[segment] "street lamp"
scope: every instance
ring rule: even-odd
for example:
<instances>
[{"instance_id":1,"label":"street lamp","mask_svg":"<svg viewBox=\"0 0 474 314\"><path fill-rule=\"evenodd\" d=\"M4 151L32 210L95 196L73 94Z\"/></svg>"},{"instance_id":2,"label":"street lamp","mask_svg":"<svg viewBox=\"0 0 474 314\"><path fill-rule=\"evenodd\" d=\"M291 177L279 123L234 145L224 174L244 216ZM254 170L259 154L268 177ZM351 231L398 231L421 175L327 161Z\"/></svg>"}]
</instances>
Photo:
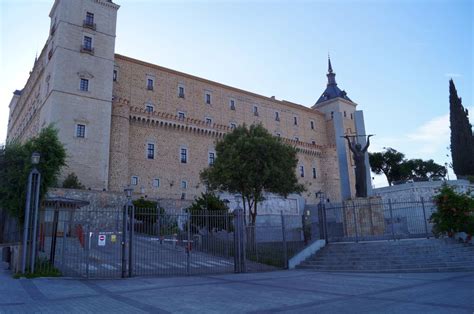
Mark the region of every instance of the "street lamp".
<instances>
[{"instance_id":1,"label":"street lamp","mask_svg":"<svg viewBox=\"0 0 474 314\"><path fill-rule=\"evenodd\" d=\"M40 158L40 154L37 152L33 152L30 160L33 167L30 172L28 178L24 223L22 257L22 274L26 272L27 257L28 251L28 239L31 238L30 255L30 273L34 272L36 256L36 239L38 219L39 198L41 175L35 166L39 164ZM33 207L33 219L30 218L31 211L31 207ZM32 233L30 233L30 228L32 228Z\"/></svg>"}]
</instances>

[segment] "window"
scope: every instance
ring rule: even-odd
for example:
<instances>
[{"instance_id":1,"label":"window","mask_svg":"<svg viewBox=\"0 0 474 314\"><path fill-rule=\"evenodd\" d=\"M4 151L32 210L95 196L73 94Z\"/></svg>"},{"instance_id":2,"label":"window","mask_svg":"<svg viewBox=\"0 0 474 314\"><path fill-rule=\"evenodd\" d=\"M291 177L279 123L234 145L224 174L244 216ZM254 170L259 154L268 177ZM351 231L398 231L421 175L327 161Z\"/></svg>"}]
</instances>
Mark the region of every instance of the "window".
<instances>
[{"instance_id":1,"label":"window","mask_svg":"<svg viewBox=\"0 0 474 314\"><path fill-rule=\"evenodd\" d=\"M113 70L113 81L117 81L118 71L117 70Z\"/></svg>"},{"instance_id":2,"label":"window","mask_svg":"<svg viewBox=\"0 0 474 314\"><path fill-rule=\"evenodd\" d=\"M212 123L212 118L207 118L206 116L205 120L206 124L211 125Z\"/></svg>"},{"instance_id":3,"label":"window","mask_svg":"<svg viewBox=\"0 0 474 314\"><path fill-rule=\"evenodd\" d=\"M211 95L210 93L206 93L205 96L205 100L206 104L211 104Z\"/></svg>"},{"instance_id":4,"label":"window","mask_svg":"<svg viewBox=\"0 0 474 314\"><path fill-rule=\"evenodd\" d=\"M278 137L281 137L281 133L276 133L277 138Z\"/></svg>"},{"instance_id":5,"label":"window","mask_svg":"<svg viewBox=\"0 0 474 314\"><path fill-rule=\"evenodd\" d=\"M132 176L131 179L131 185L138 185L139 180L138 176Z\"/></svg>"},{"instance_id":6,"label":"window","mask_svg":"<svg viewBox=\"0 0 474 314\"><path fill-rule=\"evenodd\" d=\"M231 99L230 102L230 110L235 110L235 100Z\"/></svg>"},{"instance_id":7,"label":"window","mask_svg":"<svg viewBox=\"0 0 474 314\"><path fill-rule=\"evenodd\" d=\"M147 146L147 158L150 159L154 159L155 147L155 145L151 143L148 143Z\"/></svg>"},{"instance_id":8,"label":"window","mask_svg":"<svg viewBox=\"0 0 474 314\"><path fill-rule=\"evenodd\" d=\"M153 90L153 86L154 84L153 79L147 79L147 89L149 90Z\"/></svg>"},{"instance_id":9,"label":"window","mask_svg":"<svg viewBox=\"0 0 474 314\"><path fill-rule=\"evenodd\" d=\"M300 177L304 177L304 166L300 166Z\"/></svg>"},{"instance_id":10,"label":"window","mask_svg":"<svg viewBox=\"0 0 474 314\"><path fill-rule=\"evenodd\" d=\"M313 144L311 145L316 145L316 143L313 139L311 143Z\"/></svg>"},{"instance_id":11,"label":"window","mask_svg":"<svg viewBox=\"0 0 474 314\"><path fill-rule=\"evenodd\" d=\"M147 104L146 105L146 111L147 113L151 113L154 112L154 108L153 105Z\"/></svg>"},{"instance_id":12,"label":"window","mask_svg":"<svg viewBox=\"0 0 474 314\"><path fill-rule=\"evenodd\" d=\"M152 187L159 188L160 186L160 179L156 178L157 179L153 179L152 185L154 186Z\"/></svg>"},{"instance_id":13,"label":"window","mask_svg":"<svg viewBox=\"0 0 474 314\"><path fill-rule=\"evenodd\" d=\"M187 189L187 181L183 180L181 182L181 189Z\"/></svg>"},{"instance_id":14,"label":"window","mask_svg":"<svg viewBox=\"0 0 474 314\"><path fill-rule=\"evenodd\" d=\"M76 137L81 138L85 138L85 130L86 126L82 124L77 124L76 127Z\"/></svg>"},{"instance_id":15,"label":"window","mask_svg":"<svg viewBox=\"0 0 474 314\"><path fill-rule=\"evenodd\" d=\"M185 113L183 112L178 112L178 119L183 120L185 119Z\"/></svg>"},{"instance_id":16,"label":"window","mask_svg":"<svg viewBox=\"0 0 474 314\"><path fill-rule=\"evenodd\" d=\"M83 91L87 91L89 90L88 85L89 87L89 80L87 79L81 79L80 84L80 90Z\"/></svg>"},{"instance_id":17,"label":"window","mask_svg":"<svg viewBox=\"0 0 474 314\"><path fill-rule=\"evenodd\" d=\"M185 200L186 196L186 193L181 193L181 200Z\"/></svg>"},{"instance_id":18,"label":"window","mask_svg":"<svg viewBox=\"0 0 474 314\"><path fill-rule=\"evenodd\" d=\"M314 167L313 166L312 171L313 178L316 178L317 174L316 173L316 168Z\"/></svg>"},{"instance_id":19,"label":"window","mask_svg":"<svg viewBox=\"0 0 474 314\"><path fill-rule=\"evenodd\" d=\"M344 112L344 116L346 119L347 115L346 111L344 111Z\"/></svg>"},{"instance_id":20,"label":"window","mask_svg":"<svg viewBox=\"0 0 474 314\"><path fill-rule=\"evenodd\" d=\"M310 121L310 126L313 131L314 129L314 121Z\"/></svg>"},{"instance_id":21,"label":"window","mask_svg":"<svg viewBox=\"0 0 474 314\"><path fill-rule=\"evenodd\" d=\"M88 12L86 13L86 17L85 22L84 20L86 26L93 26L94 24L94 14L90 12Z\"/></svg>"},{"instance_id":22,"label":"window","mask_svg":"<svg viewBox=\"0 0 474 314\"><path fill-rule=\"evenodd\" d=\"M335 118L334 117L334 112L332 110L331 115L331 119Z\"/></svg>"},{"instance_id":23,"label":"window","mask_svg":"<svg viewBox=\"0 0 474 314\"><path fill-rule=\"evenodd\" d=\"M83 45L83 50L88 51L92 51L92 38L88 36L84 36Z\"/></svg>"},{"instance_id":24,"label":"window","mask_svg":"<svg viewBox=\"0 0 474 314\"><path fill-rule=\"evenodd\" d=\"M256 106L254 106L253 109L254 116L259 116L258 109L258 107Z\"/></svg>"},{"instance_id":25,"label":"window","mask_svg":"<svg viewBox=\"0 0 474 314\"><path fill-rule=\"evenodd\" d=\"M213 152L209 152L208 157L208 161L209 165L213 165L215 160L215 153Z\"/></svg>"},{"instance_id":26,"label":"window","mask_svg":"<svg viewBox=\"0 0 474 314\"><path fill-rule=\"evenodd\" d=\"M294 125L298 125L297 117L295 115L294 120Z\"/></svg>"},{"instance_id":27,"label":"window","mask_svg":"<svg viewBox=\"0 0 474 314\"><path fill-rule=\"evenodd\" d=\"M353 114L351 112L350 117L350 119L353 120Z\"/></svg>"},{"instance_id":28,"label":"window","mask_svg":"<svg viewBox=\"0 0 474 314\"><path fill-rule=\"evenodd\" d=\"M178 89L178 97L180 98L184 98L185 96L185 90L183 86L179 86Z\"/></svg>"},{"instance_id":29,"label":"window","mask_svg":"<svg viewBox=\"0 0 474 314\"><path fill-rule=\"evenodd\" d=\"M294 137L294 140L298 142L299 142L299 137Z\"/></svg>"},{"instance_id":30,"label":"window","mask_svg":"<svg viewBox=\"0 0 474 314\"><path fill-rule=\"evenodd\" d=\"M237 127L236 124L237 123L230 123L230 127L231 129L235 129Z\"/></svg>"},{"instance_id":31,"label":"window","mask_svg":"<svg viewBox=\"0 0 474 314\"><path fill-rule=\"evenodd\" d=\"M275 121L280 121L280 119L279 112L275 112Z\"/></svg>"},{"instance_id":32,"label":"window","mask_svg":"<svg viewBox=\"0 0 474 314\"><path fill-rule=\"evenodd\" d=\"M181 148L180 153L180 159L181 163L187 163L187 149L185 148Z\"/></svg>"}]
</instances>

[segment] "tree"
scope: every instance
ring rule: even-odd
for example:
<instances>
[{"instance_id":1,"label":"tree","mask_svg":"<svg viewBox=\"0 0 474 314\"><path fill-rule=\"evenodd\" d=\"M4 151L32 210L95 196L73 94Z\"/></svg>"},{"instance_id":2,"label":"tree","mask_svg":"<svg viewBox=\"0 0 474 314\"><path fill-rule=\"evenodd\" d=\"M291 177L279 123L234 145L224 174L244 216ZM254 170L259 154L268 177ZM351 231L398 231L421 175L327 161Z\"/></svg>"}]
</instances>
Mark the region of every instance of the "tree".
<instances>
[{"instance_id":1,"label":"tree","mask_svg":"<svg viewBox=\"0 0 474 314\"><path fill-rule=\"evenodd\" d=\"M250 224L254 226L257 215L257 204L263 200L264 192L276 193L285 197L291 193L299 193L304 191L304 186L298 183L296 173L297 159L296 155L297 151L294 147L282 143L280 139L271 135L261 124L248 127L244 125L236 128L233 132L226 135L223 140L218 142L216 146L217 157L214 164L204 170L201 174L201 178L211 190L219 190L231 193L240 193L244 206L244 211L248 210Z\"/></svg>"},{"instance_id":2,"label":"tree","mask_svg":"<svg viewBox=\"0 0 474 314\"><path fill-rule=\"evenodd\" d=\"M227 204L211 191L206 193L202 193L200 197L195 200L187 210L191 215L191 224L200 228L205 228L209 231L215 230L225 230L230 231L232 226L231 219L232 221L232 214L230 214Z\"/></svg>"},{"instance_id":3,"label":"tree","mask_svg":"<svg viewBox=\"0 0 474 314\"><path fill-rule=\"evenodd\" d=\"M472 126L469 122L468 114L468 110L463 108L462 99L458 96L456 88L452 79L449 82L450 117L451 139L451 150L453 169L455 174L459 177L466 177L470 175L474 175L474 137L472 131Z\"/></svg>"},{"instance_id":4,"label":"tree","mask_svg":"<svg viewBox=\"0 0 474 314\"><path fill-rule=\"evenodd\" d=\"M386 177L390 187L394 181L404 180L408 175L409 171L403 165L405 158L404 154L390 147L386 148L384 152L379 152L369 153L369 161L371 169L374 173L379 174L383 173Z\"/></svg>"},{"instance_id":5,"label":"tree","mask_svg":"<svg viewBox=\"0 0 474 314\"><path fill-rule=\"evenodd\" d=\"M31 171L32 167L30 159L33 152L39 152L41 156L40 162L37 167L41 174L41 180L40 199L42 199L46 193L48 188L55 185L61 169L65 165L66 153L64 146L58 139L57 132L51 125L46 128L42 129L38 136L27 141L23 144L16 142L8 143L4 148L0 150L0 208L6 209L12 216L17 217L21 220L23 219L24 208L26 200L26 190L29 172Z\"/></svg>"},{"instance_id":6,"label":"tree","mask_svg":"<svg viewBox=\"0 0 474 314\"><path fill-rule=\"evenodd\" d=\"M426 180L434 178L443 178L447 175L447 170L445 166L440 165L436 163L431 159L427 161L423 161L422 159L411 159L404 162L404 165L409 172L409 178L415 180Z\"/></svg>"},{"instance_id":7,"label":"tree","mask_svg":"<svg viewBox=\"0 0 474 314\"><path fill-rule=\"evenodd\" d=\"M62 186L63 188L74 189L83 189L85 188L79 180L77 176L74 172L70 173L69 173L65 180L63 182Z\"/></svg>"}]
</instances>

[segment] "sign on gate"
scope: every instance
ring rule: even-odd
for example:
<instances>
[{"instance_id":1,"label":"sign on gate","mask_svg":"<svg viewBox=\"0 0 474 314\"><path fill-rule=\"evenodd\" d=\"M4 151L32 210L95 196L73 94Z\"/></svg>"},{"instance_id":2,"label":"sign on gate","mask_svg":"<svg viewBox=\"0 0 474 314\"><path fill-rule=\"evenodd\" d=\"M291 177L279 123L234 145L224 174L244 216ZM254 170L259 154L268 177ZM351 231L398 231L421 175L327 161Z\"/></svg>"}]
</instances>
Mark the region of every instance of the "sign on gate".
<instances>
[{"instance_id":1,"label":"sign on gate","mask_svg":"<svg viewBox=\"0 0 474 314\"><path fill-rule=\"evenodd\" d=\"M105 246L106 244L106 235L100 234L98 238L98 245L101 246Z\"/></svg>"}]
</instances>

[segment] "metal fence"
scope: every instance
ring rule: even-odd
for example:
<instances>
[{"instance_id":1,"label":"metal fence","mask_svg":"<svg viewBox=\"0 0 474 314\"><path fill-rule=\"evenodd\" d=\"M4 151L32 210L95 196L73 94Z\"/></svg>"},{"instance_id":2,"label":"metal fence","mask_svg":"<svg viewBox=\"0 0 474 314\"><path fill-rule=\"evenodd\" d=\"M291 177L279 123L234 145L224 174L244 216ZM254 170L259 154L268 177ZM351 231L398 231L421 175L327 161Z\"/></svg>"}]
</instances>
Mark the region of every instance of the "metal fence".
<instances>
[{"instance_id":1,"label":"metal fence","mask_svg":"<svg viewBox=\"0 0 474 314\"><path fill-rule=\"evenodd\" d=\"M171 214L159 209L146 209L127 206L120 208L95 208L91 206L84 206L79 209L68 209L48 208L40 211L35 240L37 245L32 246L34 232L32 228L28 233L33 236L27 241L28 261L34 258L35 271L47 275L58 275L87 278L120 278L134 276L171 276L276 270L286 268L291 257L309 243L309 238L304 236L303 220L300 215L258 215L256 223L252 224L245 220L243 212L208 212ZM26 271L30 273L32 264L28 263ZM11 254L9 262L19 263L10 259L16 254ZM21 242L17 246L21 252ZM35 247L34 255L31 247Z\"/></svg>"},{"instance_id":2,"label":"metal fence","mask_svg":"<svg viewBox=\"0 0 474 314\"><path fill-rule=\"evenodd\" d=\"M350 241L362 241L428 237L432 237L432 225L429 220L432 213L436 211L436 207L433 201L422 199L413 201L385 200L375 198L367 200L346 202L341 204L320 204L311 208L313 233L317 233L320 237L326 239L331 242Z\"/></svg>"}]
</instances>

